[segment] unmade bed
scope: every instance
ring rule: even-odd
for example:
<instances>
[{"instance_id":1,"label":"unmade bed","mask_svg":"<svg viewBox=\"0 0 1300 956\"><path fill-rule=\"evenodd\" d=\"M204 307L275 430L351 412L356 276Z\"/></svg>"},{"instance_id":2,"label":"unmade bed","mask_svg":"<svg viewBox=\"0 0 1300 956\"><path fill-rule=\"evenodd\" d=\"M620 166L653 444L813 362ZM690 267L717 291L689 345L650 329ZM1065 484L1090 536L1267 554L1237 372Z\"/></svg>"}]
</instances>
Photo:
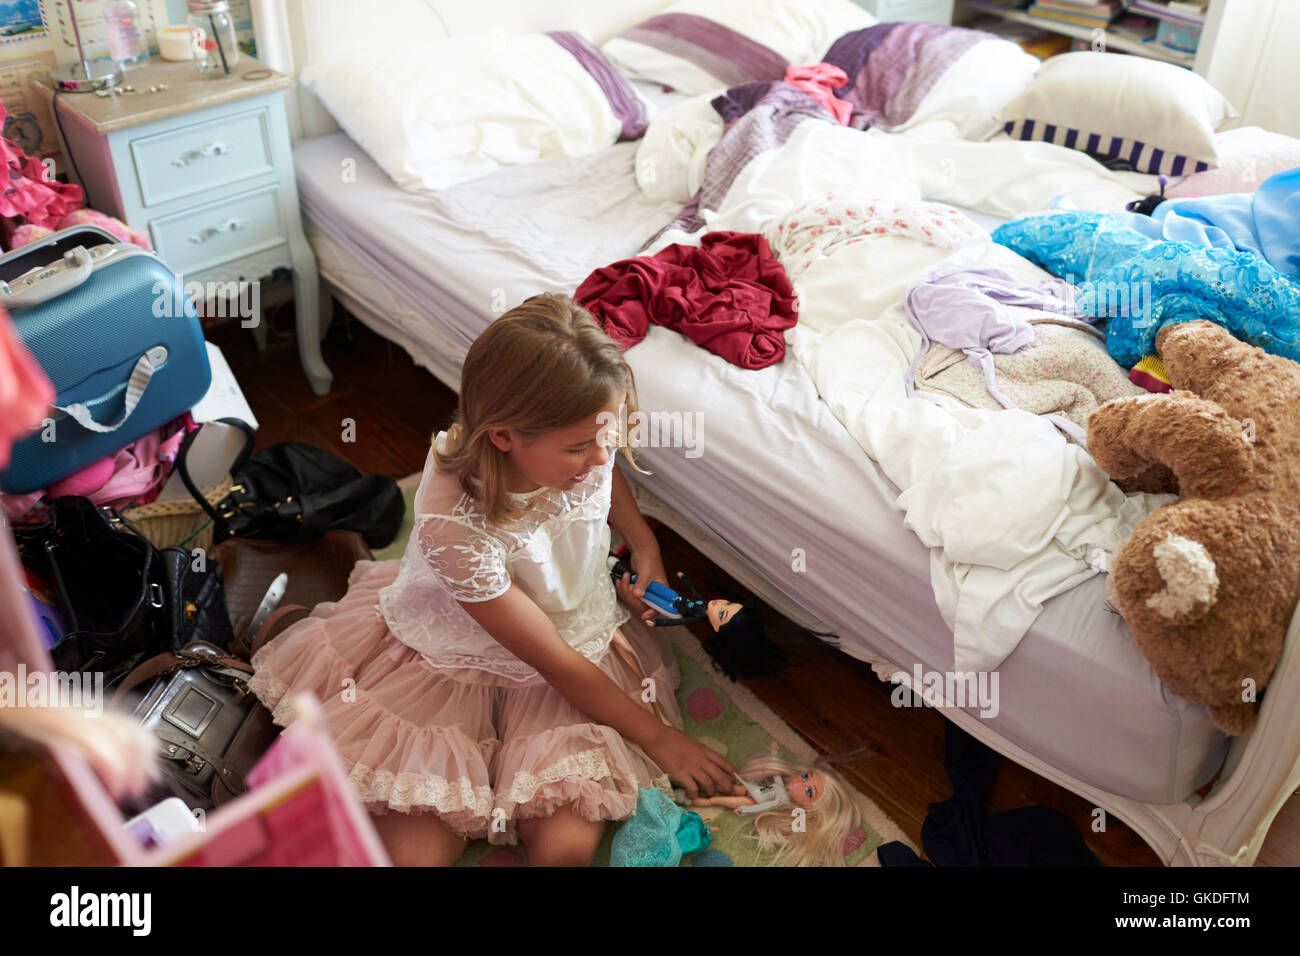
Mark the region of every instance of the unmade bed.
<instances>
[{"instance_id":1,"label":"unmade bed","mask_svg":"<svg viewBox=\"0 0 1300 956\"><path fill-rule=\"evenodd\" d=\"M849 0L699 0L456 5L396 0L360 22L330 0L253 0L260 57L298 78L296 164L305 226L321 268L323 317L335 299L454 389L465 350L493 318L537 291L572 292L595 269L672 242L699 244L706 229L763 234L801 301L782 362L746 371L658 325L628 351L642 406L703 424L685 445L637 449L648 476L624 468L641 506L781 612L902 684L969 668L998 678L997 715L949 700L943 714L986 744L1128 823L1169 864L1251 864L1276 811L1300 782L1300 613L1295 616L1253 731L1230 739L1158 679L1120 617L1105 606L1105 563L1159 497L1121 493L1080 445L1068 443L1044 415L979 408L929 376L904 396L922 337L902 314L912 281L933 263L1003 270L1030 284L1048 274L987 235L1005 218L1057 208L1112 212L1157 189L1156 175L1217 166L1199 176L1228 180L1300 165L1300 142L1267 131L1220 130L1227 101L1198 77L1171 67L1156 77L1135 57L1088 67L1092 52L1060 58L1050 71L1006 41L917 24L880 24ZM315 295L306 293L299 314L299 348L314 389L329 388L316 351ZM848 77L849 112L810 76L797 63L836 67ZM1137 172L1116 173L1086 155L1103 126L1111 159L1125 157ZM1171 186L1191 193L1235 191L1190 175ZM1028 123L1040 102L1052 103L1050 121ZM1105 372L1130 384L1112 360Z\"/></svg>"},{"instance_id":2,"label":"unmade bed","mask_svg":"<svg viewBox=\"0 0 1300 956\"><path fill-rule=\"evenodd\" d=\"M944 673L953 668L952 634L937 609L930 581L929 551L901 522L896 490L829 411L802 365L790 358L762 371L739 369L669 330L653 327L644 342L628 351L642 407L701 413L700 455L687 448L642 448L636 452L649 477L624 469L629 479L754 566L769 586L837 634L837 647L889 674L896 669ZM635 253L655 228L677 212L675 204L651 202L638 190L633 173L635 143L620 144L594 157L505 169L435 195L415 195L398 187L342 132L297 143L295 157L304 216L324 280L349 308L454 389L463 352L497 313L539 290L571 293L593 268ZM1101 576L1048 601L1033 627L998 671L1000 713L980 721L1014 745L1096 788L1144 803L1175 803L1210 780L1223 762L1229 744L1202 709L1170 694L1148 665L1121 619L1106 607ZM804 570L795 571L794 549L802 549Z\"/></svg>"}]
</instances>

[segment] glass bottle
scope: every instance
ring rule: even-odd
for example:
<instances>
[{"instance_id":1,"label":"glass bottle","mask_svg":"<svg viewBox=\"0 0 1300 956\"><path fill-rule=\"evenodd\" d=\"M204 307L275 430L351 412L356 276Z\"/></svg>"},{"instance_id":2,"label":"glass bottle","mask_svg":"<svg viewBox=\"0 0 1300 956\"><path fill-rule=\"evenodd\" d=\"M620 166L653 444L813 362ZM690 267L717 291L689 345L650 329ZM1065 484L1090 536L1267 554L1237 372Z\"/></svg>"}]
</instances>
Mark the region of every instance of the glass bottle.
<instances>
[{"instance_id":1,"label":"glass bottle","mask_svg":"<svg viewBox=\"0 0 1300 956\"><path fill-rule=\"evenodd\" d=\"M194 61L201 77L224 78L234 74L240 55L233 18L230 11L228 0L187 0L188 20L194 43Z\"/></svg>"},{"instance_id":2,"label":"glass bottle","mask_svg":"<svg viewBox=\"0 0 1300 956\"><path fill-rule=\"evenodd\" d=\"M149 65L150 60L144 25L140 18L136 3L126 0L112 4L105 11L107 41L111 58L116 62L120 70L130 70Z\"/></svg>"}]
</instances>

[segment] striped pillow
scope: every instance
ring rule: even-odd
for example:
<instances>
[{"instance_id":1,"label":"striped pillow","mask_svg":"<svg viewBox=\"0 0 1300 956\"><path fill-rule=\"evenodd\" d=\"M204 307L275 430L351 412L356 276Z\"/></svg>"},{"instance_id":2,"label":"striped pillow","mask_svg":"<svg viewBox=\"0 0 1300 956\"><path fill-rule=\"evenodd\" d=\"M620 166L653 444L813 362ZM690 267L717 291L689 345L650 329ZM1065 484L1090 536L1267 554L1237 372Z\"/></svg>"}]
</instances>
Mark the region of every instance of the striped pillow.
<instances>
[{"instance_id":1,"label":"striped pillow","mask_svg":"<svg viewBox=\"0 0 1300 956\"><path fill-rule=\"evenodd\" d=\"M1108 159L1123 161L1139 172L1177 176L1202 171L1219 164L1215 131L1225 119L1238 115L1222 94L1197 74L1172 64L1121 54L1081 51L1049 58L1020 96L998 113L1002 128L1014 139L1048 142Z\"/></svg>"},{"instance_id":2,"label":"striped pillow","mask_svg":"<svg viewBox=\"0 0 1300 956\"><path fill-rule=\"evenodd\" d=\"M680 0L656 15L628 29L605 43L601 51L631 77L660 83L684 93L697 95L754 81L782 81L789 64L819 63L831 44L843 34L874 25L876 19L850 0Z\"/></svg>"},{"instance_id":3,"label":"striped pillow","mask_svg":"<svg viewBox=\"0 0 1300 956\"><path fill-rule=\"evenodd\" d=\"M1021 119L1006 122L1002 128L1014 139L1049 142L1069 148L1084 151L1094 156L1126 161L1133 169L1139 172L1177 176L1203 171L1211 167L1208 162L1166 151L1144 141L1091 132L1031 119Z\"/></svg>"}]
</instances>

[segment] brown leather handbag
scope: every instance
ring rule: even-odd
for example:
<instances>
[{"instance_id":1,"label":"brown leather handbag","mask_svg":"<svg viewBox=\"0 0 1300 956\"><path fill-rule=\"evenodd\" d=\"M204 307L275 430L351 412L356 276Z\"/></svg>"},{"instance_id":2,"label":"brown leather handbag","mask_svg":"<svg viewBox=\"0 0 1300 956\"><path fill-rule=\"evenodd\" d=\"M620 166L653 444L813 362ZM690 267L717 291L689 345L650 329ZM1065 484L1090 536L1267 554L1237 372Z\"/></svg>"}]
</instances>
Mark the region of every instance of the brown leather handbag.
<instances>
[{"instance_id":1,"label":"brown leather handbag","mask_svg":"<svg viewBox=\"0 0 1300 956\"><path fill-rule=\"evenodd\" d=\"M174 653L160 654L142 663L125 678L115 693L115 700L148 681L154 681L135 708L133 715L159 738L159 754L165 778L152 788L143 807L170 796L181 796L190 807L208 810L246 792L245 776L279 734L267 708L247 688L254 669L246 662L230 656L214 645L195 640Z\"/></svg>"},{"instance_id":2,"label":"brown leather handbag","mask_svg":"<svg viewBox=\"0 0 1300 956\"><path fill-rule=\"evenodd\" d=\"M360 533L334 529L308 544L295 544L259 539L233 539L220 543L213 551L213 557L223 569L227 608L235 635L231 645L231 653L246 660L251 659L252 649L248 644L247 633L255 613L270 584L281 573L287 573L288 583L279 606L298 605L310 609L323 602L339 600L346 592L350 575L357 561L373 559Z\"/></svg>"}]
</instances>

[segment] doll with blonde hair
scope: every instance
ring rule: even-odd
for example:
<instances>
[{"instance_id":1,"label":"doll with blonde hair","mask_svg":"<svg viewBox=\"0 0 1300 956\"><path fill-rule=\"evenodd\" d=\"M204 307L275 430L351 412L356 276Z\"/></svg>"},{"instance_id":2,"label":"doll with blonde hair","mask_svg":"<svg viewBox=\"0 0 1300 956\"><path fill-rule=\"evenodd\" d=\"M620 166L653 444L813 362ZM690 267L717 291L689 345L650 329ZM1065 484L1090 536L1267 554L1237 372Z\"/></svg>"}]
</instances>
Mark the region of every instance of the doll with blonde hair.
<instances>
[{"instance_id":1,"label":"doll with blonde hair","mask_svg":"<svg viewBox=\"0 0 1300 956\"><path fill-rule=\"evenodd\" d=\"M282 723L291 692L314 691L336 748L394 863L449 865L472 839L523 845L533 865L586 865L609 822L632 816L640 788L678 783L693 795L743 793L727 760L685 734L673 691L680 679L669 640L640 622L656 613L639 600L650 582L667 583L658 545L613 457L617 442L607 425L636 404L635 380L622 352L588 312L563 295L534 296L493 321L471 346L463 363L456 420L433 439L413 504L414 525L402 559L357 564L344 597L290 626L257 651L250 688ZM629 544L636 583L612 580L607 567L611 524Z\"/></svg>"},{"instance_id":2,"label":"doll with blonde hair","mask_svg":"<svg viewBox=\"0 0 1300 956\"><path fill-rule=\"evenodd\" d=\"M760 853L772 853L772 866L844 866L844 842L862 823L860 809L847 782L819 759L806 768L777 757L774 742L771 752L754 757L741 768L738 777L748 792L743 796L719 796L689 800L691 806L722 806L752 820Z\"/></svg>"}]
</instances>

